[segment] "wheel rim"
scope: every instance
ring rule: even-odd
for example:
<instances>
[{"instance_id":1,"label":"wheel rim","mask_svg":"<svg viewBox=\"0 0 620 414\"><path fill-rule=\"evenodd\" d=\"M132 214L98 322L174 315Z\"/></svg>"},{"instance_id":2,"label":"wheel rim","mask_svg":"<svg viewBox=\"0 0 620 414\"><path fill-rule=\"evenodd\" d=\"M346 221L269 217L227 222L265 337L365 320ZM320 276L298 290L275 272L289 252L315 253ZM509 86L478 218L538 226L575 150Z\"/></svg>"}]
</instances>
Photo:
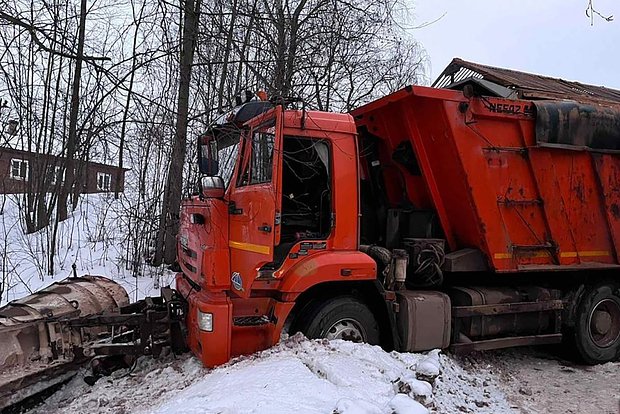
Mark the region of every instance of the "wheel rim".
<instances>
[{"instance_id":1,"label":"wheel rim","mask_svg":"<svg viewBox=\"0 0 620 414\"><path fill-rule=\"evenodd\" d=\"M597 347L606 348L614 344L620 336L620 305L615 301L611 299L603 299L593 307L589 317L589 333L592 341Z\"/></svg>"},{"instance_id":2,"label":"wheel rim","mask_svg":"<svg viewBox=\"0 0 620 414\"><path fill-rule=\"evenodd\" d=\"M358 321L348 318L343 318L331 325L326 331L325 338L332 340L333 339L340 339L355 342L366 342L367 336L365 331Z\"/></svg>"}]
</instances>

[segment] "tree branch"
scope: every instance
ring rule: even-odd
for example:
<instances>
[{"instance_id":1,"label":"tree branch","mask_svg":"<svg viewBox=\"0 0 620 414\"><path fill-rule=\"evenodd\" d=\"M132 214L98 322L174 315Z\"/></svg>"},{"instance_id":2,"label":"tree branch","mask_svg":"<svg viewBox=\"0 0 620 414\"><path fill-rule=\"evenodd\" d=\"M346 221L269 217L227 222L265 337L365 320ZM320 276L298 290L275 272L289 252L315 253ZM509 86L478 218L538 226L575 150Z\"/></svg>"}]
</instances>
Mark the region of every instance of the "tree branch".
<instances>
[{"instance_id":1,"label":"tree branch","mask_svg":"<svg viewBox=\"0 0 620 414\"><path fill-rule=\"evenodd\" d=\"M41 34L48 40L50 40L46 33L41 29L18 18L10 15L1 11L0 12L0 19L4 20L14 25L24 28L29 32L32 39L40 48L50 53L55 55L72 59L77 59L77 54L74 54L58 51L46 45L37 37L37 33ZM84 55L82 59L86 61L108 61L111 59L107 57L97 57Z\"/></svg>"}]
</instances>

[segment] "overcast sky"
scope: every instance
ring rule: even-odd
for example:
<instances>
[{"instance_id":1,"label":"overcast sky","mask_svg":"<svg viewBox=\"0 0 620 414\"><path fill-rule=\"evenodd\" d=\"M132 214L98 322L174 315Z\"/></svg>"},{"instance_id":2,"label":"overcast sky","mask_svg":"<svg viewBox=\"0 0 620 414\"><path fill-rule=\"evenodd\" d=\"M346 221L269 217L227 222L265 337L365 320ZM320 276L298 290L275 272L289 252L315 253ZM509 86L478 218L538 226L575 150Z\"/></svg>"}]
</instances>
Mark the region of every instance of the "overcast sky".
<instances>
[{"instance_id":1,"label":"overcast sky","mask_svg":"<svg viewBox=\"0 0 620 414\"><path fill-rule=\"evenodd\" d=\"M536 73L620 89L620 0L594 0L595 7L606 15L612 14L617 19L609 23L597 17L592 27L584 12L589 0L409 0L413 5L413 14L418 24L434 20L446 13L441 20L425 28L416 29L411 32L423 45L430 57L431 63L431 81L437 77L454 56L479 63Z\"/></svg>"}]
</instances>

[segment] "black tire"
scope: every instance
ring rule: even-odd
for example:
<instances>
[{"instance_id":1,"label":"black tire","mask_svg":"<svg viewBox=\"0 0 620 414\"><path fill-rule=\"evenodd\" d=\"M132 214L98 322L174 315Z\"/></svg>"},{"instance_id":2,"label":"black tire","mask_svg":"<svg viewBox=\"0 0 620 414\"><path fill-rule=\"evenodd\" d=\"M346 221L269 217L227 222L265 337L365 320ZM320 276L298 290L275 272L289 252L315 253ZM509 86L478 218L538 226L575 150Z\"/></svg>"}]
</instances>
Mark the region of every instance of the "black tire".
<instances>
[{"instance_id":1,"label":"black tire","mask_svg":"<svg viewBox=\"0 0 620 414\"><path fill-rule=\"evenodd\" d=\"M576 310L573 337L574 348L585 363L593 365L616 360L620 355L620 305L619 284L612 282L605 282L593 286L585 291Z\"/></svg>"},{"instance_id":2,"label":"black tire","mask_svg":"<svg viewBox=\"0 0 620 414\"><path fill-rule=\"evenodd\" d=\"M356 342L364 342L375 345L380 344L380 334L377 322L373 314L367 306L356 298L349 296L341 296L316 304L304 315L301 330L308 338L313 339L325 338L350 340Z\"/></svg>"}]
</instances>

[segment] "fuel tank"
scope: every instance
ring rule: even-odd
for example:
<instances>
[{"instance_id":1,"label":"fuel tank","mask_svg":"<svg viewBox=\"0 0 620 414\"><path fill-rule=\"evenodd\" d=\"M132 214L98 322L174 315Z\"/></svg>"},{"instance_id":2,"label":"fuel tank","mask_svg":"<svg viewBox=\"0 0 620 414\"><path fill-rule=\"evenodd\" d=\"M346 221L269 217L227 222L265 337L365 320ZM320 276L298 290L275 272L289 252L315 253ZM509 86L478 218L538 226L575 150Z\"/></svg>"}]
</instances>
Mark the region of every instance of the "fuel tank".
<instances>
[{"instance_id":1,"label":"fuel tank","mask_svg":"<svg viewBox=\"0 0 620 414\"><path fill-rule=\"evenodd\" d=\"M544 311L474 316L463 318L458 322L458 332L454 332L454 337L458 338L459 334L463 334L472 340L476 340L511 335L539 334L548 331L556 323L556 312L546 310ZM481 305L494 305L528 303L538 303L556 300L560 299L560 291L536 286L529 286L525 287L451 287L448 292L453 307L473 307Z\"/></svg>"},{"instance_id":2,"label":"fuel tank","mask_svg":"<svg viewBox=\"0 0 620 414\"><path fill-rule=\"evenodd\" d=\"M401 351L408 352L416 352L448 347L450 343L451 327L451 316L450 311L451 307L450 298L444 293L436 291L423 291L403 290L397 292L399 311L397 321L398 329L401 340Z\"/></svg>"}]
</instances>

